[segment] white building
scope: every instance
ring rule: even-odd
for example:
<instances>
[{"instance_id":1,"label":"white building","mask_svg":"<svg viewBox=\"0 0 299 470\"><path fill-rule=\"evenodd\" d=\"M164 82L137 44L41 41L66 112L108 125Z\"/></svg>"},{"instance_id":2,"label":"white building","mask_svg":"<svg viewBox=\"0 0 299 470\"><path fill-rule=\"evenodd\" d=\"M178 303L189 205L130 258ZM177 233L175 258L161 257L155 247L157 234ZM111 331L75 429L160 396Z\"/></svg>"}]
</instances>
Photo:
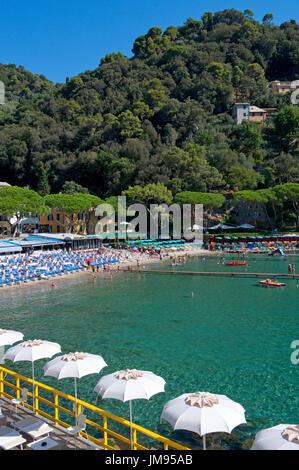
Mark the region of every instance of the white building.
<instances>
[{"instance_id":1,"label":"white building","mask_svg":"<svg viewBox=\"0 0 299 470\"><path fill-rule=\"evenodd\" d=\"M232 116L237 122L237 124L239 124L244 120L249 120L250 116L250 104L248 103L235 103L233 107Z\"/></svg>"}]
</instances>

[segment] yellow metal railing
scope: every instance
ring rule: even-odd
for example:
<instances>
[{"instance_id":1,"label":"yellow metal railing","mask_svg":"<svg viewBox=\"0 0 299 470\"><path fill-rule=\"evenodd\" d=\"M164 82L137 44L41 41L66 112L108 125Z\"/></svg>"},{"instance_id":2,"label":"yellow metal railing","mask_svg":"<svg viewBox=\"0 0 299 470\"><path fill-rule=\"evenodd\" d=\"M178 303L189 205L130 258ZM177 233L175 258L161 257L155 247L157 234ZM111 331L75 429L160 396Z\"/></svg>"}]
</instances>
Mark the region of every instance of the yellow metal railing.
<instances>
[{"instance_id":1,"label":"yellow metal railing","mask_svg":"<svg viewBox=\"0 0 299 470\"><path fill-rule=\"evenodd\" d=\"M60 418L61 413L75 417L75 411L72 411L59 404L59 398L67 400L74 406L76 398L42 383L35 381L35 414L43 416L54 422L55 425L60 425L67 428L70 425ZM130 445L131 440L108 428L108 419L130 428L130 422L113 414L88 403L78 398L77 401L77 415L84 409L84 415L88 409L103 419L101 424L86 418L86 424L95 430L103 432L103 439L94 438L90 433L81 432L80 435L84 436L94 443L102 447L106 450L116 450L107 439L111 437ZM16 397L19 398L21 390L21 381L31 385L32 390L33 380L10 370L0 366L0 396L11 399ZM163 449L167 450L170 448L178 450L190 450L189 448L133 423L132 427L133 431L133 450L147 450L149 449L137 441L140 434L156 442L163 444ZM40 409L42 403L49 406L54 409L54 416ZM41 396L40 394L42 390L47 392L53 395L53 401ZM15 379L15 385L7 380L7 375ZM26 408L33 409L29 403L23 403ZM15 391L15 396L7 393L8 389L11 394L11 389ZM32 397L34 395L29 390L28 395Z\"/></svg>"}]
</instances>

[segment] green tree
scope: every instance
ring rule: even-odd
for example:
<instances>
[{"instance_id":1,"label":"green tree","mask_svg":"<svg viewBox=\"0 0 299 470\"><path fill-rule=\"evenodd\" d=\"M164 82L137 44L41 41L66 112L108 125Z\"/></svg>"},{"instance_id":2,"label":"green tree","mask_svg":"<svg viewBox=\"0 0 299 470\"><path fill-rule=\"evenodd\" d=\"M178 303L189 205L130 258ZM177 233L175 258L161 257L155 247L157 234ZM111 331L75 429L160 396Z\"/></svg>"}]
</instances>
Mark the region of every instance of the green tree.
<instances>
[{"instance_id":1,"label":"green tree","mask_svg":"<svg viewBox=\"0 0 299 470\"><path fill-rule=\"evenodd\" d=\"M117 121L114 125L114 127L118 130L120 134L123 138L132 137L137 137L141 136L142 132L143 132L142 129L140 121L138 117L133 115L133 113L129 110L127 110L123 112L118 116Z\"/></svg>"},{"instance_id":2,"label":"green tree","mask_svg":"<svg viewBox=\"0 0 299 470\"><path fill-rule=\"evenodd\" d=\"M89 192L88 188L86 188L77 183L73 181L66 181L63 185L61 189L61 192L65 194L69 194L80 193L88 194Z\"/></svg>"},{"instance_id":3,"label":"green tree","mask_svg":"<svg viewBox=\"0 0 299 470\"><path fill-rule=\"evenodd\" d=\"M231 167L226 178L227 181L231 189L239 191L250 189L255 189L259 184L264 182L264 177L260 174L254 170L243 167Z\"/></svg>"},{"instance_id":4,"label":"green tree","mask_svg":"<svg viewBox=\"0 0 299 470\"><path fill-rule=\"evenodd\" d=\"M295 183L284 183L286 184L274 186L273 190L275 191L277 197L281 202L285 202L287 201L291 203L296 214L296 224L298 227L299 223L299 184Z\"/></svg>"},{"instance_id":5,"label":"green tree","mask_svg":"<svg viewBox=\"0 0 299 470\"><path fill-rule=\"evenodd\" d=\"M212 210L219 208L223 205L226 199L222 194L208 193L186 191L178 193L174 196L174 202L182 205L187 204L191 204L192 220L192 224L194 224L194 212L195 204L203 204L203 211L210 215Z\"/></svg>"},{"instance_id":6,"label":"green tree","mask_svg":"<svg viewBox=\"0 0 299 470\"><path fill-rule=\"evenodd\" d=\"M231 144L232 149L236 150L245 154L246 155L252 154L259 150L261 146L262 142L262 133L260 127L256 123L245 120L238 126L232 135Z\"/></svg>"},{"instance_id":7,"label":"green tree","mask_svg":"<svg viewBox=\"0 0 299 470\"><path fill-rule=\"evenodd\" d=\"M285 152L291 151L295 149L297 145L298 136L299 132L299 107L290 105L285 107L278 112L273 118L274 124L274 132L280 146Z\"/></svg>"},{"instance_id":8,"label":"green tree","mask_svg":"<svg viewBox=\"0 0 299 470\"><path fill-rule=\"evenodd\" d=\"M27 188L23 188L16 186L10 186L6 187L0 188L0 214L6 216L10 217L17 216L18 220L22 219L24 217L31 216L44 215L50 212L49 207L45 203L44 199L39 194L34 191ZM17 224L15 234L18 231L19 227Z\"/></svg>"},{"instance_id":9,"label":"green tree","mask_svg":"<svg viewBox=\"0 0 299 470\"><path fill-rule=\"evenodd\" d=\"M272 22L274 18L273 14L272 13L268 13L266 14L265 14L262 20L264 24L270 25Z\"/></svg>"},{"instance_id":10,"label":"green tree","mask_svg":"<svg viewBox=\"0 0 299 470\"><path fill-rule=\"evenodd\" d=\"M166 88L162 85L161 81L157 78L151 80L147 83L145 87L144 98L144 102L148 105L151 110L156 110L162 107L162 105L166 102L167 98L167 92Z\"/></svg>"},{"instance_id":11,"label":"green tree","mask_svg":"<svg viewBox=\"0 0 299 470\"><path fill-rule=\"evenodd\" d=\"M52 194L45 197L45 204L52 209L62 212L63 216L63 219L61 223L63 227L65 232L69 232L71 228L72 222L71 216L75 214L83 214L83 217L88 224L87 216L91 209L94 208L102 202L103 202L99 197L88 194L80 193L66 194L61 193L57 194Z\"/></svg>"},{"instance_id":12,"label":"green tree","mask_svg":"<svg viewBox=\"0 0 299 470\"><path fill-rule=\"evenodd\" d=\"M244 10L244 16L247 17L245 18L249 20L253 19L254 14L251 10L247 9Z\"/></svg>"},{"instance_id":13,"label":"green tree","mask_svg":"<svg viewBox=\"0 0 299 470\"><path fill-rule=\"evenodd\" d=\"M162 183L152 183L142 187L138 185L131 187L121 193L128 198L129 204L136 202L142 202L148 206L151 204L171 204L172 200L172 195L171 191L166 188Z\"/></svg>"},{"instance_id":14,"label":"green tree","mask_svg":"<svg viewBox=\"0 0 299 470\"><path fill-rule=\"evenodd\" d=\"M38 174L38 182L36 188L37 192L42 196L45 196L50 193L50 185L49 185L47 173L42 162L39 162L37 170Z\"/></svg>"},{"instance_id":15,"label":"green tree","mask_svg":"<svg viewBox=\"0 0 299 470\"><path fill-rule=\"evenodd\" d=\"M211 12L206 12L202 15L201 20L202 18L203 28L206 29L207 31L211 31L213 27L213 13Z\"/></svg>"}]
</instances>

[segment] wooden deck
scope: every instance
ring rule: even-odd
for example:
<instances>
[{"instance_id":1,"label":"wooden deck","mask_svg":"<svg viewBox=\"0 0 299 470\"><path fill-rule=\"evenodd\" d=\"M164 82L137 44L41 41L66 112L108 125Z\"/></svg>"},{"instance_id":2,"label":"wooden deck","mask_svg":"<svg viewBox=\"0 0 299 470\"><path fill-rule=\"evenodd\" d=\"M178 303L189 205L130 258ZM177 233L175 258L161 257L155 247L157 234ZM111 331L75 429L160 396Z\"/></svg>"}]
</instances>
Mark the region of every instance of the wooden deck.
<instances>
[{"instance_id":1,"label":"wooden deck","mask_svg":"<svg viewBox=\"0 0 299 470\"><path fill-rule=\"evenodd\" d=\"M103 448L96 445L87 439L80 437L70 437L67 433L66 428L55 424L51 421L39 415L34 415L32 411L19 404L17 410L15 405L10 402L12 401L2 396L0 399L2 415L4 415L5 419L0 421L0 425L11 427L13 423L26 418L34 416L49 425L53 430L49 436L52 440L56 442L58 445L48 450L103 450ZM33 450L27 445L43 438L33 439L27 434L20 432L27 442L23 444L23 450ZM17 447L11 450L21 450Z\"/></svg>"},{"instance_id":2,"label":"wooden deck","mask_svg":"<svg viewBox=\"0 0 299 470\"><path fill-rule=\"evenodd\" d=\"M210 272L206 271L206 272L193 271L163 270L152 270L129 268L127 269L120 269L119 271L128 273L151 274L166 274L177 275L175 274L184 275L195 275L218 276L229 276L259 277L267 277L265 278L274 277L282 277L292 279L298 278L299 276L298 274L276 273L267 273L245 272L232 271L222 272ZM233 268L244 268L244 266L233 266Z\"/></svg>"}]
</instances>

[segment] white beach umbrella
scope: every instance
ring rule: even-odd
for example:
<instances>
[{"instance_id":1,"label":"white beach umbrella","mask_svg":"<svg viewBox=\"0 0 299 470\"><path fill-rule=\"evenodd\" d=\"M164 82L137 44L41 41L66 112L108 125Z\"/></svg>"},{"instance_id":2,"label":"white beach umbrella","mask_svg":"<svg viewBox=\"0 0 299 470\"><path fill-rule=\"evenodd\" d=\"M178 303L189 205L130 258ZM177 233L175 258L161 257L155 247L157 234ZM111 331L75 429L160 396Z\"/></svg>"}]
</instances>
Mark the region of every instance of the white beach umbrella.
<instances>
[{"instance_id":1,"label":"white beach umbrella","mask_svg":"<svg viewBox=\"0 0 299 470\"><path fill-rule=\"evenodd\" d=\"M18 341L20 341L23 339L24 335L20 332L19 332L12 330L0 329L0 346L10 345Z\"/></svg>"},{"instance_id":2,"label":"white beach umbrella","mask_svg":"<svg viewBox=\"0 0 299 470\"><path fill-rule=\"evenodd\" d=\"M10 360L14 362L23 361L28 361L32 362L32 369L33 391L33 409L35 412L35 405L34 382L34 361L45 358L51 358L55 353L61 352L61 348L58 343L41 340L33 339L35 340L28 340L17 345L7 350L3 358Z\"/></svg>"},{"instance_id":3,"label":"white beach umbrella","mask_svg":"<svg viewBox=\"0 0 299 470\"><path fill-rule=\"evenodd\" d=\"M224 395L217 395L206 392L197 392L190 394L183 394L176 398L167 402L164 406L161 417L170 423L175 430L180 429L191 431L203 436L203 448L206 449L205 435L209 433L220 432L230 433L237 426L246 422L244 408L239 404L233 401Z\"/></svg>"},{"instance_id":4,"label":"white beach umbrella","mask_svg":"<svg viewBox=\"0 0 299 470\"><path fill-rule=\"evenodd\" d=\"M3 359L5 346L10 345L18 341L22 340L24 335L20 332L19 332L12 330L0 329L0 364L4 363Z\"/></svg>"},{"instance_id":5,"label":"white beach umbrella","mask_svg":"<svg viewBox=\"0 0 299 470\"><path fill-rule=\"evenodd\" d=\"M108 366L101 356L82 352L70 352L70 353L57 357L45 364L43 368L45 376L53 376L59 380L65 378L70 377L74 378L75 386L75 405L76 403L75 411L76 427L77 425L77 388L76 379L91 374L100 372L102 368Z\"/></svg>"},{"instance_id":6,"label":"white beach umbrella","mask_svg":"<svg viewBox=\"0 0 299 470\"><path fill-rule=\"evenodd\" d=\"M266 429L259 431L256 436L251 450L299 450L299 425L279 424L279 425Z\"/></svg>"},{"instance_id":7,"label":"white beach umbrella","mask_svg":"<svg viewBox=\"0 0 299 470\"><path fill-rule=\"evenodd\" d=\"M126 369L105 376L101 378L94 389L94 392L100 394L103 399L108 398L118 399L124 402L129 401L130 405L130 430L131 450L133 447L132 420L132 400L137 399L149 399L154 395L161 392L164 392L165 380L161 377L149 371L141 371L134 369Z\"/></svg>"}]
</instances>

